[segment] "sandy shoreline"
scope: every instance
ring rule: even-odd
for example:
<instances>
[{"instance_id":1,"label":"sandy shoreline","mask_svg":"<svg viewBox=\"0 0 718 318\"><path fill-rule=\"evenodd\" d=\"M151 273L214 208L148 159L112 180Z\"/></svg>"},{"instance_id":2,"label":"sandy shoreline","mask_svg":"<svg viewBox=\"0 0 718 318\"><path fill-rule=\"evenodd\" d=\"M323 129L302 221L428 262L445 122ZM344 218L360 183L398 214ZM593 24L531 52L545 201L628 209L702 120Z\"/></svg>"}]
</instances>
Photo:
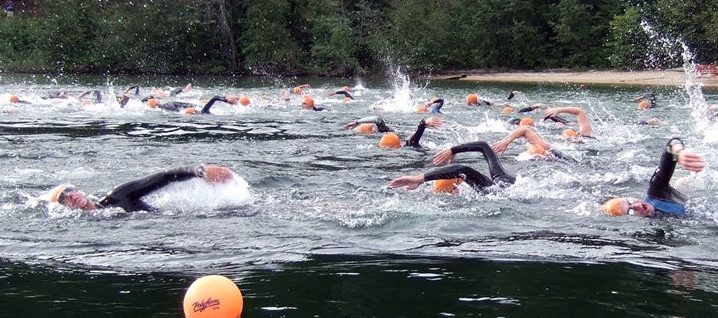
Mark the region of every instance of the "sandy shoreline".
<instances>
[{"instance_id":1,"label":"sandy shoreline","mask_svg":"<svg viewBox=\"0 0 718 318\"><path fill-rule=\"evenodd\" d=\"M686 81L686 74L681 68L661 71L635 71L631 72L613 71L564 72L520 72L488 73L459 72L449 75L434 76L433 79L470 81L490 83L514 83L537 84L574 84L616 86L683 86ZM702 82L705 88L718 89L718 77L706 75L697 77L698 81Z\"/></svg>"}]
</instances>

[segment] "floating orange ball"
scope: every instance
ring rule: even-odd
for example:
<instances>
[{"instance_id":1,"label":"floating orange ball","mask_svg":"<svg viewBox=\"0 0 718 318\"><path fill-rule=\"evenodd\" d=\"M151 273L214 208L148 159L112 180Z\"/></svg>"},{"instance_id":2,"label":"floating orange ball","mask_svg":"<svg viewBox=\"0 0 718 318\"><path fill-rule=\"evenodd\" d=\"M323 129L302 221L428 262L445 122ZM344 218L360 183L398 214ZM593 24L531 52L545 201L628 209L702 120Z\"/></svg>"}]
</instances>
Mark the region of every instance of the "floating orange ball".
<instances>
[{"instance_id":1,"label":"floating orange ball","mask_svg":"<svg viewBox=\"0 0 718 318\"><path fill-rule=\"evenodd\" d=\"M250 105L251 101L250 101L249 97L242 95L244 96L241 96L239 101L241 105L246 106Z\"/></svg>"},{"instance_id":2,"label":"floating orange ball","mask_svg":"<svg viewBox=\"0 0 718 318\"><path fill-rule=\"evenodd\" d=\"M478 104L478 95L473 93L469 94L468 94L466 98L467 105L474 106Z\"/></svg>"},{"instance_id":3,"label":"floating orange ball","mask_svg":"<svg viewBox=\"0 0 718 318\"><path fill-rule=\"evenodd\" d=\"M458 185L462 183L464 179L458 178L452 179L443 179L435 180L432 187L432 191L435 193L456 193Z\"/></svg>"},{"instance_id":4,"label":"floating orange ball","mask_svg":"<svg viewBox=\"0 0 718 318\"><path fill-rule=\"evenodd\" d=\"M379 145L382 148L388 148L393 149L400 148L401 144L400 139L398 135L392 132L384 134L380 140Z\"/></svg>"},{"instance_id":5,"label":"floating orange ball","mask_svg":"<svg viewBox=\"0 0 718 318\"><path fill-rule=\"evenodd\" d=\"M354 128L355 132L359 133L360 134L371 134L376 132L376 129L375 124L366 123L362 123Z\"/></svg>"},{"instance_id":6,"label":"floating orange ball","mask_svg":"<svg viewBox=\"0 0 718 318\"><path fill-rule=\"evenodd\" d=\"M193 282L187 290L184 297L183 306L184 313L186 318L240 318L243 308L243 298L241 292L235 283L231 280L223 276L217 275L208 275L200 278Z\"/></svg>"}]
</instances>

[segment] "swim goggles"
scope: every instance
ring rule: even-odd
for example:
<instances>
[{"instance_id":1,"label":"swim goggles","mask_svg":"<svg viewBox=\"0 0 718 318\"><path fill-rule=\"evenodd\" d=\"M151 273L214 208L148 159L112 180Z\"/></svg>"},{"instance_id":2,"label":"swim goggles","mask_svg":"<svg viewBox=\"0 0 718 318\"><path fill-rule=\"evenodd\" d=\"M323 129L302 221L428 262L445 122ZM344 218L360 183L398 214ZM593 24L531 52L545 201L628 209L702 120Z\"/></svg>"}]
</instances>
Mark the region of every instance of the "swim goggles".
<instances>
[{"instance_id":1,"label":"swim goggles","mask_svg":"<svg viewBox=\"0 0 718 318\"><path fill-rule=\"evenodd\" d=\"M635 201L631 198L626 198L628 205L627 215L635 215L635 211L632 206L634 202Z\"/></svg>"},{"instance_id":2,"label":"swim goggles","mask_svg":"<svg viewBox=\"0 0 718 318\"><path fill-rule=\"evenodd\" d=\"M74 187L68 187L64 189L61 192L58 197L57 202L64 205L65 201L70 193L76 191L78 191L78 189Z\"/></svg>"}]
</instances>

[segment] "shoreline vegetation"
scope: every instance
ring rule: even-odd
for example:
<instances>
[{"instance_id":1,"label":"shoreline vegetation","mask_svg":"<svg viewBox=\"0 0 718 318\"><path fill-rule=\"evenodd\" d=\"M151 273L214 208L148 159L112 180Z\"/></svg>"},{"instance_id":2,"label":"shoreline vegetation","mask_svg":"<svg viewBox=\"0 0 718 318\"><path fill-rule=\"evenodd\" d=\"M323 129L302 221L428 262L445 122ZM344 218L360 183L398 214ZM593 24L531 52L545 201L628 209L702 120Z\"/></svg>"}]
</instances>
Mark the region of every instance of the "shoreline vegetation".
<instances>
[{"instance_id":1,"label":"shoreline vegetation","mask_svg":"<svg viewBox=\"0 0 718 318\"><path fill-rule=\"evenodd\" d=\"M482 83L507 83L530 84L567 84L597 86L675 87L684 86L688 76L682 68L667 70L619 71L615 70L600 70L580 72L572 71L546 71L542 72L520 71L492 72L475 71L455 72L444 72L439 75L428 76L427 78L434 80L445 80L472 81ZM704 88L718 91L718 76L698 74L695 79L696 83L701 83Z\"/></svg>"},{"instance_id":2,"label":"shoreline vegetation","mask_svg":"<svg viewBox=\"0 0 718 318\"><path fill-rule=\"evenodd\" d=\"M0 14L0 70L7 73L121 74L190 75L217 75L365 77L399 68L406 74L427 74L433 70L598 70L670 69L682 66L686 60L700 65L716 65L718 56L718 0L651 1L647 0L624 1L568 0L531 1L519 0L489 1L450 0L440 1L408 0L404 1L384 0L275 0L255 1L233 0L141 0L137 1L26 0L14 2L13 14ZM511 80L544 82L548 79L532 79L532 73ZM507 80L494 74L494 80ZM479 73L478 81L487 77Z\"/></svg>"}]
</instances>

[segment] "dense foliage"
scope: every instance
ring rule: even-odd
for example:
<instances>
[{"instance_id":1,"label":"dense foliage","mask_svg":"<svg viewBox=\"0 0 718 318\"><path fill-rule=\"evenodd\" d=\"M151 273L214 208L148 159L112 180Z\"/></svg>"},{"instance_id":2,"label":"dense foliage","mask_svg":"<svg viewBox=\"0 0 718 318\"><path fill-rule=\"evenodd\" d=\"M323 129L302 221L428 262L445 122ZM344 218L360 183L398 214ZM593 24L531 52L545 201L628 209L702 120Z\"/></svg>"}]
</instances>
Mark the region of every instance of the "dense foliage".
<instances>
[{"instance_id":1,"label":"dense foliage","mask_svg":"<svg viewBox=\"0 0 718 318\"><path fill-rule=\"evenodd\" d=\"M0 18L0 66L4 71L179 74L194 73L305 74L343 76L378 72L393 62L413 72L471 69L538 69L559 68L580 69L613 67L634 69L672 67L681 64L682 43L694 52L695 63L712 63L718 59L718 0L448 0L151 0L111 1L54 0L50 1L24 1L16 7L15 18Z\"/></svg>"}]
</instances>

